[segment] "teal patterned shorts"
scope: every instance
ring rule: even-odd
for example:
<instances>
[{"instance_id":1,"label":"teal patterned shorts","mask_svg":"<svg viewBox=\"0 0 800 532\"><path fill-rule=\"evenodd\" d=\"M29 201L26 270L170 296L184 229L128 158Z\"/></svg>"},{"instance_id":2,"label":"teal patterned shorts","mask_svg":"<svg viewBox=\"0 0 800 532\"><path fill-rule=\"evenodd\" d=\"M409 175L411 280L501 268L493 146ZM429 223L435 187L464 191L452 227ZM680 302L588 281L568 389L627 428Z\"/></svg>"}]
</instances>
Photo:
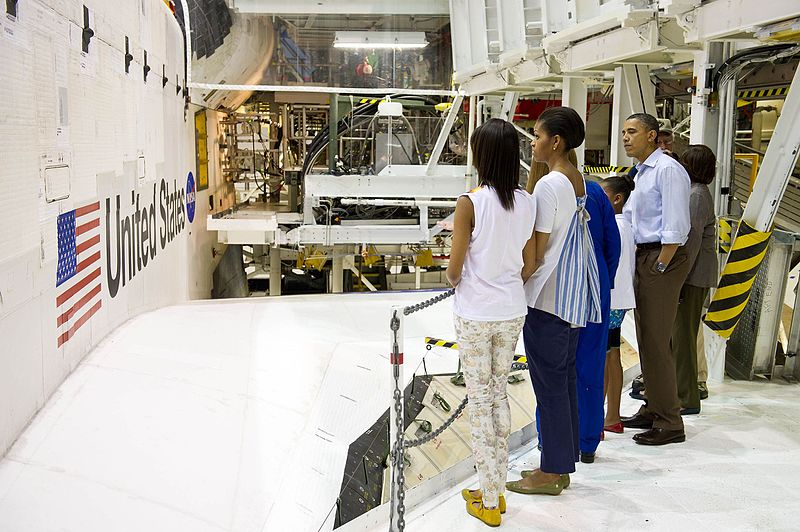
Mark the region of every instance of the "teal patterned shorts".
<instances>
[{"instance_id":1,"label":"teal patterned shorts","mask_svg":"<svg viewBox=\"0 0 800 532\"><path fill-rule=\"evenodd\" d=\"M624 317L627 311L624 309L611 309L610 314L609 329L617 329L621 327Z\"/></svg>"}]
</instances>

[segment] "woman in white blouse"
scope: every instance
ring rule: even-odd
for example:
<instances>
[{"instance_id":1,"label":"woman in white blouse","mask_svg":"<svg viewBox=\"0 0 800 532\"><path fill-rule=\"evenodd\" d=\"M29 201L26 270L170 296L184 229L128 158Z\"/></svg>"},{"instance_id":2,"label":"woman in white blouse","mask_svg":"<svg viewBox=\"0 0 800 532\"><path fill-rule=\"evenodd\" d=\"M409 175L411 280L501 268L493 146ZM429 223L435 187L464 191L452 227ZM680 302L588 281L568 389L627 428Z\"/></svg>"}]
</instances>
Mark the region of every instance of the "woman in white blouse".
<instances>
[{"instance_id":1,"label":"woman in white blouse","mask_svg":"<svg viewBox=\"0 0 800 532\"><path fill-rule=\"evenodd\" d=\"M545 110L536 122L532 146L534 160L547 163L550 171L536 183L533 193L536 205L535 241L537 269L525 285L528 311L523 332L526 354L539 412L540 426L539 440L542 448L540 468L532 471L524 471L522 480L507 483L507 489L520 493L558 495L569 483L569 473L573 472L579 456L575 361L579 330L589 321L601 322L597 265L587 224L588 216L585 209L586 191L582 174L568 159L568 152L583 143L585 132L584 122L574 110L564 107L556 107Z\"/></svg>"}]
</instances>

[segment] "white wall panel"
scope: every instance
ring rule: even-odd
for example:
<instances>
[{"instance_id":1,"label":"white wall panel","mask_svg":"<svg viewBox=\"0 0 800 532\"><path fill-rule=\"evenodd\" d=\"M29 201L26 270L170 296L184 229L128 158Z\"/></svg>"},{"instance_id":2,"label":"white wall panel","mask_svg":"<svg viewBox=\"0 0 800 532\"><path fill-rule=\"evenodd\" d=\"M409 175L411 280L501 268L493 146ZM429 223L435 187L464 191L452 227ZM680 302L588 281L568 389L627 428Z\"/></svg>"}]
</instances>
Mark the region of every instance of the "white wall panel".
<instances>
[{"instance_id":1,"label":"white wall panel","mask_svg":"<svg viewBox=\"0 0 800 532\"><path fill-rule=\"evenodd\" d=\"M0 336L2 343L0 350L0 449L6 451L18 434L27 424L33 412L41 408L45 400L43 389L43 354L42 349L38 299L37 297L0 320ZM23 327L23 323L29 324Z\"/></svg>"},{"instance_id":2,"label":"white wall panel","mask_svg":"<svg viewBox=\"0 0 800 532\"><path fill-rule=\"evenodd\" d=\"M136 274L111 296L109 263L116 267L116 200L119 195L121 219L134 213L131 197L139 196L139 210L150 206L156 189L154 212L159 233L163 230L160 191L163 183L176 194L185 216L185 191L188 171L195 172L193 109L184 118L184 100L176 91L176 79L183 84L183 37L177 22L161 0L142 0L112 3L102 0L30 0L19 3L19 17L0 20L0 71L3 75L0 96L5 110L0 115L0 293L0 455L4 453L30 419L84 356L118 325L144 311L186 300L190 292L195 297L210 296L212 266L209 259L214 238L205 231L208 191L196 193L197 212L193 224L186 220L173 239L162 246L157 234L156 256L145 265L136 264ZM56 308L56 276L58 256L57 221L59 214L99 201L101 286L99 310L59 347L56 320L66 307ZM46 162L60 161L69 166L69 198L47 204L42 170ZM94 33L87 55L80 53L84 3L92 11ZM125 74L125 36L134 59ZM138 158L144 157L144 179L137 178ZM145 49L150 70L145 83L143 69ZM216 172L210 174L212 192L218 186ZM106 229L111 230L110 249L106 246ZM169 83L162 87L162 64Z\"/></svg>"}]
</instances>

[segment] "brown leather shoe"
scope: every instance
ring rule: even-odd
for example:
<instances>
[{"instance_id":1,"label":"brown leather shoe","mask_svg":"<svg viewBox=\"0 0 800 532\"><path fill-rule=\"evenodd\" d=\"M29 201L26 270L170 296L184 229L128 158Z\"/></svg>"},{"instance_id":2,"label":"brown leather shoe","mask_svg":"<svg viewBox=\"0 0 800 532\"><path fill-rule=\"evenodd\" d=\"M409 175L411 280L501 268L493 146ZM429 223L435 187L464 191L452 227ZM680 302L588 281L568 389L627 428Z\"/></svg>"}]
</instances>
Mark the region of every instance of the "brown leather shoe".
<instances>
[{"instance_id":1,"label":"brown leather shoe","mask_svg":"<svg viewBox=\"0 0 800 532\"><path fill-rule=\"evenodd\" d=\"M626 428L645 429L651 429L653 426L653 420L638 413L633 416L627 417L621 417L621 421L622 425Z\"/></svg>"},{"instance_id":2,"label":"brown leather shoe","mask_svg":"<svg viewBox=\"0 0 800 532\"><path fill-rule=\"evenodd\" d=\"M684 442L686 438L684 430L671 430L660 428L651 428L651 429L635 435L633 439L637 444L657 446L673 443L679 443Z\"/></svg>"}]
</instances>

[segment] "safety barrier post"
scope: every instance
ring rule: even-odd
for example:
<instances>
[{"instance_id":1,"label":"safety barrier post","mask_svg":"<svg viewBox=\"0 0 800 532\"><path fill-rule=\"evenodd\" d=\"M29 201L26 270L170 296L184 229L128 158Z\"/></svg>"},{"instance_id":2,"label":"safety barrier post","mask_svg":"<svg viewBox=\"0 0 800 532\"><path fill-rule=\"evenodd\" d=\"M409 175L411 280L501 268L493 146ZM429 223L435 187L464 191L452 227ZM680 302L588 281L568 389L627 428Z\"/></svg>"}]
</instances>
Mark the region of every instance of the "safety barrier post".
<instances>
[{"instance_id":1,"label":"safety barrier post","mask_svg":"<svg viewBox=\"0 0 800 532\"><path fill-rule=\"evenodd\" d=\"M390 436L389 440L390 448L390 459L392 470L391 478L390 521L390 532L401 532L404 528L404 449L403 442L404 426L403 375L403 334L404 306L393 306L390 315L390 351L391 383L392 399L390 405Z\"/></svg>"}]
</instances>

